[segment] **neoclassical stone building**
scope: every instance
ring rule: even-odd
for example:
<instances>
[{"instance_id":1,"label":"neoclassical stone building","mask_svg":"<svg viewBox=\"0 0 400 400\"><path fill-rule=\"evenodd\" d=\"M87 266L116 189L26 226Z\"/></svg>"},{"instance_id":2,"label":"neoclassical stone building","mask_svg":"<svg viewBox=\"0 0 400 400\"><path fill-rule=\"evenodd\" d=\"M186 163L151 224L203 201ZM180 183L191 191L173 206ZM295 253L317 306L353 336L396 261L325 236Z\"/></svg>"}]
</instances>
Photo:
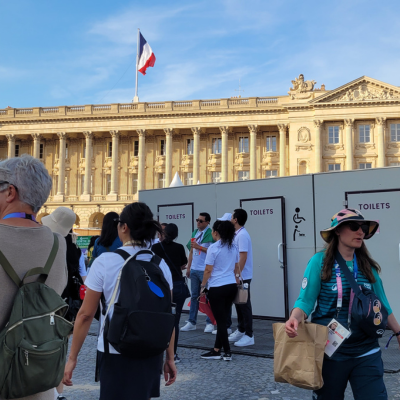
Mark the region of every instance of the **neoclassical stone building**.
<instances>
[{"instance_id":1,"label":"neoclassical stone building","mask_svg":"<svg viewBox=\"0 0 400 400\"><path fill-rule=\"evenodd\" d=\"M145 103L19 108L0 109L0 158L18 156L24 153L32 154L43 162L53 178L53 190L40 215L49 213L60 205L72 207L78 216L77 224L83 227L97 227L101 225L103 215L111 210L120 211L124 205L137 199L138 190L166 187L177 171L185 185L253 179L259 179L316 172L382 167L400 164L400 88L365 76L350 82L336 89L314 88L316 81L306 81L302 74L294 80L288 94L283 96Z\"/></svg>"}]
</instances>

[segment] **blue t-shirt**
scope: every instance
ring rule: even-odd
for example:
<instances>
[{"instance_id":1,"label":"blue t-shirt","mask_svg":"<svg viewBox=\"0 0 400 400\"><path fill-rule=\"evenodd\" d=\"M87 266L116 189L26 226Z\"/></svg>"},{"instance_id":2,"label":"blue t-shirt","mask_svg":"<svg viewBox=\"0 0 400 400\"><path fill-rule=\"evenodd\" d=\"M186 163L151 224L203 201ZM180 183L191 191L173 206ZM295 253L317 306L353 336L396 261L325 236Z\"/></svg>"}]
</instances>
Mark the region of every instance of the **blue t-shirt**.
<instances>
[{"instance_id":1,"label":"blue t-shirt","mask_svg":"<svg viewBox=\"0 0 400 400\"><path fill-rule=\"evenodd\" d=\"M337 318L337 300L338 296L336 275L333 270L330 282L323 282L321 279L321 272L323 264L324 252L319 252L310 259L303 277L302 286L299 296L293 307L302 309L306 315L311 315L312 322L327 326L333 317L337 319L344 327L348 328L348 313L351 288L344 274L341 273L343 297L343 302L341 310ZM332 359L341 360L360 356L375 348L379 348L378 340L368 336L352 322L351 327L352 335L344 341L332 357ZM392 311L384 291L381 279L374 267L372 269L376 282L372 283L358 270L357 283L373 290L382 302L390 315ZM351 273L353 270L353 261L345 261Z\"/></svg>"},{"instance_id":2,"label":"blue t-shirt","mask_svg":"<svg viewBox=\"0 0 400 400\"><path fill-rule=\"evenodd\" d=\"M112 245L107 248L102 245L99 244L99 238L96 239L94 247L92 253L92 258L96 258L105 252L112 252L119 248L120 247L122 247L122 243L118 236L117 236Z\"/></svg>"}]
</instances>

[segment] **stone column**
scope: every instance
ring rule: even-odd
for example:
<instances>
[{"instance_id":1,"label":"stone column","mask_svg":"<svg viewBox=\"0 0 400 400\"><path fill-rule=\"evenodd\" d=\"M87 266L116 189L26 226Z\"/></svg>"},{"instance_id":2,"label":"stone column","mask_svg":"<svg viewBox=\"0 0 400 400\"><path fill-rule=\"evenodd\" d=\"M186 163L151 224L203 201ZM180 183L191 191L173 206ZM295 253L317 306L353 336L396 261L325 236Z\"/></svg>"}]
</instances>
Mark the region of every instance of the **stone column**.
<instances>
[{"instance_id":1,"label":"stone column","mask_svg":"<svg viewBox=\"0 0 400 400\"><path fill-rule=\"evenodd\" d=\"M257 179L257 166L256 147L257 129L257 125L248 125L248 128L250 132L250 180Z\"/></svg>"},{"instance_id":2,"label":"stone column","mask_svg":"<svg viewBox=\"0 0 400 400\"><path fill-rule=\"evenodd\" d=\"M33 146L33 157L37 158L38 160L40 157L40 143L41 135L37 133L34 133L30 135L32 136L34 141Z\"/></svg>"},{"instance_id":3,"label":"stone column","mask_svg":"<svg viewBox=\"0 0 400 400\"><path fill-rule=\"evenodd\" d=\"M15 134L7 134L6 137L8 141L8 158L12 158L15 157Z\"/></svg>"},{"instance_id":4,"label":"stone column","mask_svg":"<svg viewBox=\"0 0 400 400\"><path fill-rule=\"evenodd\" d=\"M221 134L221 178L220 182L228 182L228 139L229 127L225 126L220 126L222 127L219 127Z\"/></svg>"},{"instance_id":5,"label":"stone column","mask_svg":"<svg viewBox=\"0 0 400 400\"><path fill-rule=\"evenodd\" d=\"M199 167L200 145L200 138L201 128L199 127L192 127L191 129L193 133L194 139L193 161L193 183L195 186L198 182L200 177L199 174Z\"/></svg>"},{"instance_id":6,"label":"stone column","mask_svg":"<svg viewBox=\"0 0 400 400\"><path fill-rule=\"evenodd\" d=\"M58 156L59 160L58 184L57 193L54 197L54 201L58 201L63 202L65 193L64 194L65 188L65 165L66 143L66 138L67 136L65 132L58 132L57 134L59 138L59 152Z\"/></svg>"},{"instance_id":7,"label":"stone column","mask_svg":"<svg viewBox=\"0 0 400 400\"><path fill-rule=\"evenodd\" d=\"M377 129L378 137L378 158L377 167L385 167L385 128L386 118L384 117L377 117L376 120Z\"/></svg>"},{"instance_id":8,"label":"stone column","mask_svg":"<svg viewBox=\"0 0 400 400\"><path fill-rule=\"evenodd\" d=\"M119 145L119 140L120 132L116 130L112 130L110 133L112 137L112 155L111 178L111 192L107 195L106 199L109 200L114 201L118 200L118 167ZM85 181L85 186L87 183Z\"/></svg>"},{"instance_id":9,"label":"stone column","mask_svg":"<svg viewBox=\"0 0 400 400\"><path fill-rule=\"evenodd\" d=\"M144 190L146 185L145 182L145 142L146 130L144 129L138 129L137 132L139 136L139 142L138 163L138 191L140 190Z\"/></svg>"},{"instance_id":10,"label":"stone column","mask_svg":"<svg viewBox=\"0 0 400 400\"><path fill-rule=\"evenodd\" d=\"M322 172L322 167L321 142L322 130L323 124L323 120L314 120L315 132L315 171L313 172L317 173Z\"/></svg>"},{"instance_id":11,"label":"stone column","mask_svg":"<svg viewBox=\"0 0 400 400\"><path fill-rule=\"evenodd\" d=\"M279 159L280 163L279 176L286 176L286 133L288 126L288 124L279 124L277 125L279 130L280 136L279 143L280 141L279 150Z\"/></svg>"},{"instance_id":12,"label":"stone column","mask_svg":"<svg viewBox=\"0 0 400 400\"><path fill-rule=\"evenodd\" d=\"M169 187L171 183L172 179L172 153L173 155L172 146L172 141L173 129L171 128L164 128L164 131L166 135L166 147L165 168L165 187Z\"/></svg>"},{"instance_id":13,"label":"stone column","mask_svg":"<svg viewBox=\"0 0 400 400\"><path fill-rule=\"evenodd\" d=\"M86 144L85 161L85 168L84 187L84 191L80 198L81 201L91 201L91 192L92 158L92 143L93 133L90 131L84 131L83 134L85 137Z\"/></svg>"},{"instance_id":14,"label":"stone column","mask_svg":"<svg viewBox=\"0 0 400 400\"><path fill-rule=\"evenodd\" d=\"M353 168L353 148L352 133L353 129L354 119L346 119L344 120L346 132L345 133L345 138L346 160L346 170L352 170Z\"/></svg>"}]
</instances>

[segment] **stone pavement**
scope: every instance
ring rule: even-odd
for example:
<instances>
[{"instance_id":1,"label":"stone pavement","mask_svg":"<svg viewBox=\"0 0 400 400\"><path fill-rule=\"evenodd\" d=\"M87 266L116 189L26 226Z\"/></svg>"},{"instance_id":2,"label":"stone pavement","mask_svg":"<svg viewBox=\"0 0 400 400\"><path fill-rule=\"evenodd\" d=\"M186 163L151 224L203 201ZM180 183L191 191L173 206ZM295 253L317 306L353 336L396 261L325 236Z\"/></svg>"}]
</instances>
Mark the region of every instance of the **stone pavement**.
<instances>
[{"instance_id":1,"label":"stone pavement","mask_svg":"<svg viewBox=\"0 0 400 400\"><path fill-rule=\"evenodd\" d=\"M207 399L230 400L301 400L306 399L311 400L311 392L288 385L275 383L273 376L273 359L252 355L234 354L231 362L200 359L200 354L204 351L196 348L178 347L178 353L182 360L177 366L178 376L176 383L169 387L161 386L161 399L176 400L202 400ZM77 367L73 377L74 387L66 388L64 394L68 400L97 400L99 396L99 384L94 382L94 371L97 340L95 334L97 327L93 325L91 333L87 338L80 354ZM181 333L182 343L187 341L190 336L198 342L201 336L207 349L213 346L214 335L203 333L201 328L204 324L201 317L196 331ZM384 378L388 391L390 400L400 399L400 374L385 374ZM348 387L346 394L346 400L354 399ZM249 353L255 353L254 349L246 348ZM182 323L186 320L186 315L182 315Z\"/></svg>"}]
</instances>

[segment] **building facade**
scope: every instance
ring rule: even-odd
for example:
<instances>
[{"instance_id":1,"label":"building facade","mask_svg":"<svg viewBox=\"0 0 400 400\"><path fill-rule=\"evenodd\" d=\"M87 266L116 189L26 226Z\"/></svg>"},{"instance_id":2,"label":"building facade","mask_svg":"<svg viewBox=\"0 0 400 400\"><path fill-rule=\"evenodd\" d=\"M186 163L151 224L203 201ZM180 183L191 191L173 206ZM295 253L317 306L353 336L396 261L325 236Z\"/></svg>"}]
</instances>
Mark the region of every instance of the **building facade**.
<instances>
[{"instance_id":1,"label":"building facade","mask_svg":"<svg viewBox=\"0 0 400 400\"><path fill-rule=\"evenodd\" d=\"M315 81L305 81L301 75L294 80L287 95L274 97L240 98L149 103L141 103L0 109L0 158L12 157L27 153L43 161L53 179L52 193L39 214L39 218L50 213L60 205L71 207L77 215L77 225L81 227L100 227L104 214L112 210L120 212L125 205L137 199L138 190L168 187L176 171L185 185L255 179L329 171L335 171L400 165L400 88L365 76L333 90L315 87Z\"/></svg>"}]
</instances>

